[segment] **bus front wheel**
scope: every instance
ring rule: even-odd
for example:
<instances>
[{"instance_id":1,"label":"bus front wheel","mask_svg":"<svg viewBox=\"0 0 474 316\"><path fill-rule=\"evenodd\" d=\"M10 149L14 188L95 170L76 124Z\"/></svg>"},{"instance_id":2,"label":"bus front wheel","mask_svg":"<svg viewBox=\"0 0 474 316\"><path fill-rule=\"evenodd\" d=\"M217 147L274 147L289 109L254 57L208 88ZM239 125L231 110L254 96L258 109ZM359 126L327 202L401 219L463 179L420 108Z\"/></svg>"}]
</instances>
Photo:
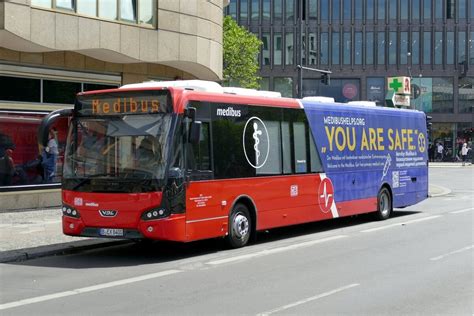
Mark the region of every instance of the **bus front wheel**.
<instances>
[{"instance_id":1,"label":"bus front wheel","mask_svg":"<svg viewBox=\"0 0 474 316\"><path fill-rule=\"evenodd\" d=\"M379 220L384 220L389 218L391 214L393 209L392 205L392 201L390 192L387 187L382 187L378 194L377 199L377 211L375 214L376 219Z\"/></svg>"},{"instance_id":2,"label":"bus front wheel","mask_svg":"<svg viewBox=\"0 0 474 316\"><path fill-rule=\"evenodd\" d=\"M233 248L237 248L245 246L248 242L250 238L252 226L251 218L248 209L245 205L241 204L236 204L232 210L229 219L229 229L227 239L229 246Z\"/></svg>"}]
</instances>

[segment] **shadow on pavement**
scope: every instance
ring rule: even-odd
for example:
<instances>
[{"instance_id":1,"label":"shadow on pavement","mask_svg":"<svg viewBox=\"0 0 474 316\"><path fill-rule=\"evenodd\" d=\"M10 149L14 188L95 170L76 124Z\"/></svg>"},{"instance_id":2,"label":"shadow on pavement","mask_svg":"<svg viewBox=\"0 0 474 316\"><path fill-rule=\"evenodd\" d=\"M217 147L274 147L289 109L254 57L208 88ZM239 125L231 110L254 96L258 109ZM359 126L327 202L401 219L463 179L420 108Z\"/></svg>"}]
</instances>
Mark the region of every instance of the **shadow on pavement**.
<instances>
[{"instance_id":1,"label":"shadow on pavement","mask_svg":"<svg viewBox=\"0 0 474 316\"><path fill-rule=\"evenodd\" d=\"M134 266L172 262L199 256L227 251L226 245L223 239L213 239L188 243L182 243L158 241L146 241L138 243L120 240L108 242L102 247L91 249L78 249L77 251L72 248L60 253L50 256L19 262L12 262L8 264L27 266L48 267L74 269L108 268ZM277 228L267 231L259 232L253 245L261 245L275 241L334 230L352 227L374 221L370 213L354 216L281 228ZM421 212L395 210L391 218L398 218L416 214Z\"/></svg>"}]
</instances>

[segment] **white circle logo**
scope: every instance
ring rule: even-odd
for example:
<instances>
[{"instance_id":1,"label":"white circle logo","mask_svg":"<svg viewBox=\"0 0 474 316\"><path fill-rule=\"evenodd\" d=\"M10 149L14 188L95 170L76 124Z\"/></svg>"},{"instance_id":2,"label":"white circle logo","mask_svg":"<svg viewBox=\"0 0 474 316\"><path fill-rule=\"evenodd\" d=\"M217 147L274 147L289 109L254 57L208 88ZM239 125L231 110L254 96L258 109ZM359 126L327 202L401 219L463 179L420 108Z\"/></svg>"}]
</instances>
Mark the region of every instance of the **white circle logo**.
<instances>
[{"instance_id":1,"label":"white circle logo","mask_svg":"<svg viewBox=\"0 0 474 316\"><path fill-rule=\"evenodd\" d=\"M270 146L269 137L267 129L265 125L261 119L257 117L250 117L246 123L243 132L243 147L245 156L249 164L256 169L263 167L268 159Z\"/></svg>"}]
</instances>

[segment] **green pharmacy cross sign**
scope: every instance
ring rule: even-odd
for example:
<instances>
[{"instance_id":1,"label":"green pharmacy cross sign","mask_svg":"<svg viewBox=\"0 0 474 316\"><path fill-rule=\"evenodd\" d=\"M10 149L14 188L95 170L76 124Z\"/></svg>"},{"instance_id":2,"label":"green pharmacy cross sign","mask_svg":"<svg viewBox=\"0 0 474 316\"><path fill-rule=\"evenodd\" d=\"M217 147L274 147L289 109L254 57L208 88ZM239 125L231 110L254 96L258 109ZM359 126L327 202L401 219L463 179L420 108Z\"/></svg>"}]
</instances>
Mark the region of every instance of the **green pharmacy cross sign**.
<instances>
[{"instance_id":1,"label":"green pharmacy cross sign","mask_svg":"<svg viewBox=\"0 0 474 316\"><path fill-rule=\"evenodd\" d=\"M389 87L393 89L395 92L399 92L397 91L404 86L403 85L402 83L398 81L398 78L394 78L392 82L392 83L389 84Z\"/></svg>"}]
</instances>

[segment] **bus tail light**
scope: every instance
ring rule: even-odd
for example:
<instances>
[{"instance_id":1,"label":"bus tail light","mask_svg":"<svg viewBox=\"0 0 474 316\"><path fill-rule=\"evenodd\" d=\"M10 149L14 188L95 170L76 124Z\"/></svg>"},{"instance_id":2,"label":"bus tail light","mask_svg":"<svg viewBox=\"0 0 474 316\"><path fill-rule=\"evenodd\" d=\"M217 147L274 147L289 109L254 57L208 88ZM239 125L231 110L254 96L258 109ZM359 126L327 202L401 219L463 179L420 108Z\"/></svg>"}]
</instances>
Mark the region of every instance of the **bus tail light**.
<instances>
[{"instance_id":1,"label":"bus tail light","mask_svg":"<svg viewBox=\"0 0 474 316\"><path fill-rule=\"evenodd\" d=\"M169 216L170 214L170 212L164 208L153 208L155 209L148 210L143 213L141 217L142 220L154 220L164 218Z\"/></svg>"},{"instance_id":2,"label":"bus tail light","mask_svg":"<svg viewBox=\"0 0 474 316\"><path fill-rule=\"evenodd\" d=\"M62 210L63 216L66 216L74 218L80 218L80 216L79 212L75 209L67 205L64 205L63 203Z\"/></svg>"}]
</instances>

